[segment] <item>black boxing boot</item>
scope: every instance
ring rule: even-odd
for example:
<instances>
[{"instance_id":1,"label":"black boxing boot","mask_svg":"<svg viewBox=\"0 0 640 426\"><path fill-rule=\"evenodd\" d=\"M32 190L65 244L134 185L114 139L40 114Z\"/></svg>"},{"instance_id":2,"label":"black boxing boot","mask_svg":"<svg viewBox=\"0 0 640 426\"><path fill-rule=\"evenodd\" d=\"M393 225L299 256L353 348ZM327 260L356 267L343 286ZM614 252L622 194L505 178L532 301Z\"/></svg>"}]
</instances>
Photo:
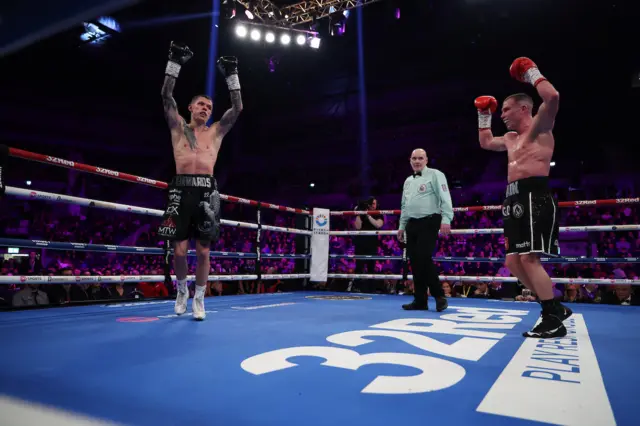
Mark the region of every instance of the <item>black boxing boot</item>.
<instances>
[{"instance_id":1,"label":"black boxing boot","mask_svg":"<svg viewBox=\"0 0 640 426\"><path fill-rule=\"evenodd\" d=\"M539 301L542 307L541 318L538 324L530 331L523 333L523 337L540 338L554 338L567 336L567 331L563 323L563 318L566 319L571 315L571 311L552 299L551 300Z\"/></svg>"}]
</instances>

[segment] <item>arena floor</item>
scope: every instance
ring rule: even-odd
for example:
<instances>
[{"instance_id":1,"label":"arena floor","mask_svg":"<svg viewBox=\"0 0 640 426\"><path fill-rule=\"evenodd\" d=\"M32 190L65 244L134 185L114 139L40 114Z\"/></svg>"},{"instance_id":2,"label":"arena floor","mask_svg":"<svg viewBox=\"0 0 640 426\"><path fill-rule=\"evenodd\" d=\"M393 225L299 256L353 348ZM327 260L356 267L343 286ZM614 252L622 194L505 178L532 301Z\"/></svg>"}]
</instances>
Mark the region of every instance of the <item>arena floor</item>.
<instances>
[{"instance_id":1,"label":"arena floor","mask_svg":"<svg viewBox=\"0 0 640 426\"><path fill-rule=\"evenodd\" d=\"M538 304L452 298L447 312L405 312L400 307L409 297L320 293L283 293L279 294L206 298L207 320L197 323L189 316L175 317L172 301L46 309L0 313L0 425L115 424L144 425L278 425L282 426L327 425L523 425L540 423L570 425L637 425L635 383L640 380L640 309L626 306L572 305L575 313L566 323L570 335L552 342L521 338L521 333L532 327L539 317Z\"/></svg>"}]
</instances>

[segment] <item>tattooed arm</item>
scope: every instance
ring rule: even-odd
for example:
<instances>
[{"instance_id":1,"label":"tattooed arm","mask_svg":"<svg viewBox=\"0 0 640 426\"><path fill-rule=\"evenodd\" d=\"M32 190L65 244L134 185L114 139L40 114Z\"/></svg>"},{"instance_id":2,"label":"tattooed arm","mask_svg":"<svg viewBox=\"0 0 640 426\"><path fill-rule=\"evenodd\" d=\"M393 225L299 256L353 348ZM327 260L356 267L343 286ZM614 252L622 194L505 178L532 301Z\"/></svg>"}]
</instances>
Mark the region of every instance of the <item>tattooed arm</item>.
<instances>
[{"instance_id":1,"label":"tattooed arm","mask_svg":"<svg viewBox=\"0 0 640 426\"><path fill-rule=\"evenodd\" d=\"M176 80L173 76L166 75L165 78L161 93L162 97L165 117L168 123L172 133L181 131L182 118L179 115L176 102L173 97L173 91Z\"/></svg>"},{"instance_id":2,"label":"tattooed arm","mask_svg":"<svg viewBox=\"0 0 640 426\"><path fill-rule=\"evenodd\" d=\"M226 111L222 117L219 123L219 137L227 134L231 129L237 120L243 108L243 105L240 90L234 90L230 92L231 102L231 108Z\"/></svg>"}]
</instances>

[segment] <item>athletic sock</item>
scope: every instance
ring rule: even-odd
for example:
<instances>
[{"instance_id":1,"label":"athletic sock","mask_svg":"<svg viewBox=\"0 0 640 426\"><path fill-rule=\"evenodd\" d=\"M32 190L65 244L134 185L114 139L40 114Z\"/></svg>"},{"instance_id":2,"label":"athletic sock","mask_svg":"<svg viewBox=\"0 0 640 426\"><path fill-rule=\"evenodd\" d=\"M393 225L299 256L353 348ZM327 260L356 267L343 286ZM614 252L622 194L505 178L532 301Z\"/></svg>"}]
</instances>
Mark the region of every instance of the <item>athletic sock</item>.
<instances>
[{"instance_id":1,"label":"athletic sock","mask_svg":"<svg viewBox=\"0 0 640 426\"><path fill-rule=\"evenodd\" d=\"M556 301L554 299L550 299L548 300L541 300L540 302L542 307L543 313L554 313L557 307Z\"/></svg>"},{"instance_id":2,"label":"athletic sock","mask_svg":"<svg viewBox=\"0 0 640 426\"><path fill-rule=\"evenodd\" d=\"M183 292L187 290L186 289L187 279L186 278L182 280L178 280L178 290Z\"/></svg>"}]
</instances>

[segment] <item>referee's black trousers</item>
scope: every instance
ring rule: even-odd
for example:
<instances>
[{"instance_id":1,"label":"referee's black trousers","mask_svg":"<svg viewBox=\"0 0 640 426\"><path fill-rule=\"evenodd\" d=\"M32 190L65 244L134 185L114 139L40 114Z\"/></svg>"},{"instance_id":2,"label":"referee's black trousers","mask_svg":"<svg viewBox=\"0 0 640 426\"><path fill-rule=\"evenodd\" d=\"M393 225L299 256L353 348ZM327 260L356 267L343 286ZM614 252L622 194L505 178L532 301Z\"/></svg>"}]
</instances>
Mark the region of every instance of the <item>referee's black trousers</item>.
<instances>
[{"instance_id":1,"label":"referee's black trousers","mask_svg":"<svg viewBox=\"0 0 640 426\"><path fill-rule=\"evenodd\" d=\"M418 219L409 219L405 231L407 254L410 262L414 285L414 298L416 304L423 305L427 303L426 296L427 286L432 297L437 298L444 296L437 269L433 262L432 258L437 242L442 216L438 214L435 214Z\"/></svg>"}]
</instances>

